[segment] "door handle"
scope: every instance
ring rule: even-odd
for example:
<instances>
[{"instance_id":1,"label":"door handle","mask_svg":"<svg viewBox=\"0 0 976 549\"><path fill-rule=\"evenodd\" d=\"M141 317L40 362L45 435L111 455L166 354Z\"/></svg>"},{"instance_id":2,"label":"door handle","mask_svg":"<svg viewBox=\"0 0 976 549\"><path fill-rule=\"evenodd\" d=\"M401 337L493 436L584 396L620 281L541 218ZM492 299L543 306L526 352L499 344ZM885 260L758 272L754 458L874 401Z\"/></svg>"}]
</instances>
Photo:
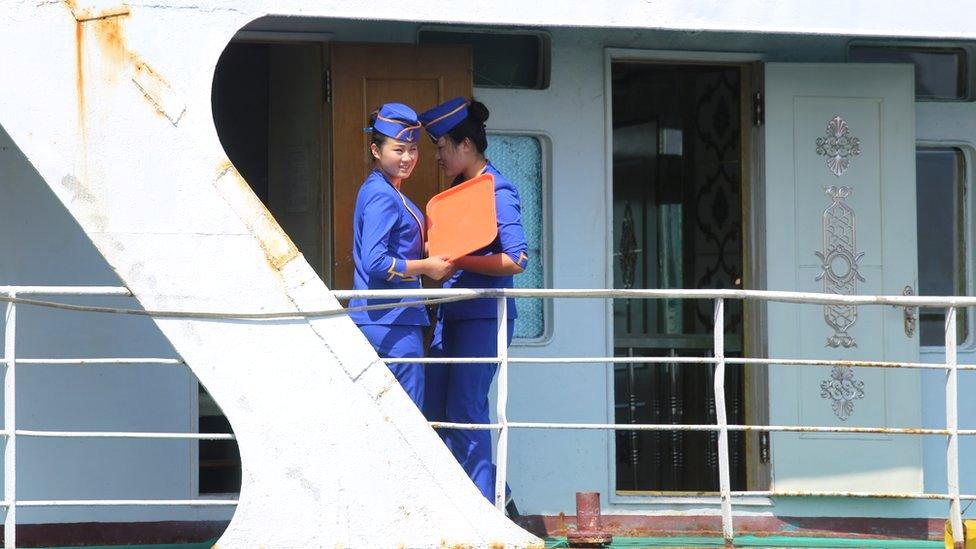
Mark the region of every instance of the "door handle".
<instances>
[{"instance_id":1,"label":"door handle","mask_svg":"<svg viewBox=\"0 0 976 549\"><path fill-rule=\"evenodd\" d=\"M918 308L913 306L905 306L903 309L903 314L904 330L906 337L913 338L917 328L917 316ZM903 290L902 295L907 296L911 296L915 295L914 288L910 285L906 285Z\"/></svg>"}]
</instances>

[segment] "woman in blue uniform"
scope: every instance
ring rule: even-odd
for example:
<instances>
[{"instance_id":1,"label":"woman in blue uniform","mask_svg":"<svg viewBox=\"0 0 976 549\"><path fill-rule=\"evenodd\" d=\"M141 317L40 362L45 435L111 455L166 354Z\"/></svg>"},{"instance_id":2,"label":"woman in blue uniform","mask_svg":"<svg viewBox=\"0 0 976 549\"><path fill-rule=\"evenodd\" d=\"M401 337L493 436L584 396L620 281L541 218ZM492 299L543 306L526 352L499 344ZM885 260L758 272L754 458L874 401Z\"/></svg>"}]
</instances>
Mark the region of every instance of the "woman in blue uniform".
<instances>
[{"instance_id":1,"label":"woman in blue uniform","mask_svg":"<svg viewBox=\"0 0 976 549\"><path fill-rule=\"evenodd\" d=\"M419 118L437 146L437 160L445 175L453 179L454 185L487 172L494 176L498 236L490 245L470 255L452 261L458 270L444 286L459 288L513 288L513 276L523 271L528 260L526 239L521 223L519 195L515 186L492 166L485 156L487 145L485 124L490 112L482 103L455 98L421 114ZM429 420L478 424L490 423L488 392L498 364L485 362L476 364L428 365L424 412ZM497 304L495 299L487 298L443 304L440 308L430 354L448 357L493 357L497 355ZM488 430L453 429L441 431L441 437L488 501L494 501L495 467L492 461L491 436ZM508 332L510 344L516 315L514 300L508 299Z\"/></svg>"},{"instance_id":2,"label":"woman in blue uniform","mask_svg":"<svg viewBox=\"0 0 976 549\"><path fill-rule=\"evenodd\" d=\"M355 206L353 231L354 289L417 289L421 287L421 275L440 280L454 272L454 267L443 258L424 258L424 239L425 221L422 213L400 190L403 183L410 175L417 163L420 126L414 111L404 104L390 103L384 105L374 115L367 130L371 135L370 152L374 162L374 168L361 186ZM418 358L423 356L423 329L430 324L427 312L421 305L403 308L354 312L349 314L382 358ZM389 364L390 370L417 406L422 407L425 386L423 365L414 363ZM407 299L352 299L349 307L412 300Z\"/></svg>"}]
</instances>

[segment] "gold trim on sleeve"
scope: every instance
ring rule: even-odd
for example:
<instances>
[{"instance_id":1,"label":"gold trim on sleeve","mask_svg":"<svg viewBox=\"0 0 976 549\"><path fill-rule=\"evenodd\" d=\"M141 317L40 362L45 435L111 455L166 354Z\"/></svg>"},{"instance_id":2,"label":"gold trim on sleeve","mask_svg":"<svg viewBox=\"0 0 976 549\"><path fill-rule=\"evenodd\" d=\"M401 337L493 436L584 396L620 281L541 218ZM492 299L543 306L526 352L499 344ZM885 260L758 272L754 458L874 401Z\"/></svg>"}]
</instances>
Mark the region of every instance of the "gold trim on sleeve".
<instances>
[{"instance_id":1,"label":"gold trim on sleeve","mask_svg":"<svg viewBox=\"0 0 976 549\"><path fill-rule=\"evenodd\" d=\"M404 273L399 272L395 271L396 262L396 258L394 258L389 269L387 270L388 276L386 280L388 281L392 281L394 277L398 277L405 282L415 281L418 279L414 276L409 276Z\"/></svg>"},{"instance_id":2,"label":"gold trim on sleeve","mask_svg":"<svg viewBox=\"0 0 976 549\"><path fill-rule=\"evenodd\" d=\"M395 276L403 276L403 274L395 271L396 259L394 258L391 262L391 266L387 269L388 276L386 280L391 282Z\"/></svg>"}]
</instances>

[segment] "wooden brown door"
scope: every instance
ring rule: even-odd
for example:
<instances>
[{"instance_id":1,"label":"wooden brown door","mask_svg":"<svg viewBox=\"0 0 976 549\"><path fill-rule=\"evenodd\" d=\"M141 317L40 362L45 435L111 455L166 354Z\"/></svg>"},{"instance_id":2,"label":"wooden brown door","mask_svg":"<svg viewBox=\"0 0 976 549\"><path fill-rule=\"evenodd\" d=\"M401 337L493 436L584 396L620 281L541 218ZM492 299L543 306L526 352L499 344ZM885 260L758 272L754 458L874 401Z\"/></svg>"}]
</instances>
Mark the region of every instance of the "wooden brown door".
<instances>
[{"instance_id":1,"label":"wooden brown door","mask_svg":"<svg viewBox=\"0 0 976 549\"><path fill-rule=\"evenodd\" d=\"M398 102L407 104L419 113L456 96L470 97L472 93L472 65L470 48L466 46L446 45L331 44L331 68L333 91L333 182L332 187L333 289L351 289L353 272L352 243L353 214L358 189L373 165L368 152L368 137L363 130L370 114L385 102ZM411 177L403 183L402 191L423 210L429 198L447 185L438 169L434 154L436 149L426 136L422 136L420 142L421 157Z\"/></svg>"}]
</instances>

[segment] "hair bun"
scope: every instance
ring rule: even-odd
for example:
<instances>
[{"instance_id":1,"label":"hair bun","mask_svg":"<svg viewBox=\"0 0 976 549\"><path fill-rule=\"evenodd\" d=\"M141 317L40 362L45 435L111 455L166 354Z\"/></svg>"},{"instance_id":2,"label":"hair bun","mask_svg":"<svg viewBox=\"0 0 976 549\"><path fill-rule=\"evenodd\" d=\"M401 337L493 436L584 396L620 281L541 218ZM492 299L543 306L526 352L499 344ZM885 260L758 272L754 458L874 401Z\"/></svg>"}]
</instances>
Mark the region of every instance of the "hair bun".
<instances>
[{"instance_id":1,"label":"hair bun","mask_svg":"<svg viewBox=\"0 0 976 549\"><path fill-rule=\"evenodd\" d=\"M481 102L472 100L468 107L468 116L475 121L483 125L488 119L490 114L488 108Z\"/></svg>"}]
</instances>

